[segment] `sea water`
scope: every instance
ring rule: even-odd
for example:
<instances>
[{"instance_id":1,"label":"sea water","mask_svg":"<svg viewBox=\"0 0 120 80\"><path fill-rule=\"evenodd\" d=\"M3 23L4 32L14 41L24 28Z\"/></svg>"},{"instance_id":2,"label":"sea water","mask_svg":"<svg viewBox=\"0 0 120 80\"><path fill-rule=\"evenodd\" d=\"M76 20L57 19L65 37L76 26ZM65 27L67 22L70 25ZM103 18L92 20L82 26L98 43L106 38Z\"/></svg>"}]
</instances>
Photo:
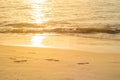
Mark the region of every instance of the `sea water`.
<instances>
[{"instance_id":1,"label":"sea water","mask_svg":"<svg viewBox=\"0 0 120 80\"><path fill-rule=\"evenodd\" d=\"M120 50L120 5L120 1L118 0L69 0L0 0L0 44L5 45L22 45L38 47L45 47L70 49L74 49L87 51L108 52L116 53L120 53L119 48Z\"/></svg>"}]
</instances>

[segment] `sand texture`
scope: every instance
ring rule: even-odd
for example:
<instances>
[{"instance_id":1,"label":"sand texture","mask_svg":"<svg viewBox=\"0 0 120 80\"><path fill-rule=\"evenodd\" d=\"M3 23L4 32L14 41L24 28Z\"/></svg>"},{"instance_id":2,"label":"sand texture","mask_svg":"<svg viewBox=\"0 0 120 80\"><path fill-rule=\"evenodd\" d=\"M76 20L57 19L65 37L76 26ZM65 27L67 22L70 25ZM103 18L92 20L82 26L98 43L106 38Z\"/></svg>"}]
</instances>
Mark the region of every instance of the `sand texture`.
<instances>
[{"instance_id":1,"label":"sand texture","mask_svg":"<svg viewBox=\"0 0 120 80\"><path fill-rule=\"evenodd\" d=\"M40 48L24 47L6 46L0 46L0 80L120 80L120 54L114 54L116 53L111 54L101 53L93 53L78 51L72 50L54 49Z\"/></svg>"}]
</instances>

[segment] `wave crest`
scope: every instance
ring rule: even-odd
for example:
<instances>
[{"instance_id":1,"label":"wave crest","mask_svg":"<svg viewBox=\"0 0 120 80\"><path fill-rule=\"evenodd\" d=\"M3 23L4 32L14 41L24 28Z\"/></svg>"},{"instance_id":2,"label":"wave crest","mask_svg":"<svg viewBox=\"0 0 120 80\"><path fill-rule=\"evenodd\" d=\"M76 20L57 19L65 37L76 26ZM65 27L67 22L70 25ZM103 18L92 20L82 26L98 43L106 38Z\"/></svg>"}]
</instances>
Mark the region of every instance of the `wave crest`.
<instances>
[{"instance_id":1,"label":"wave crest","mask_svg":"<svg viewBox=\"0 0 120 80\"><path fill-rule=\"evenodd\" d=\"M112 34L116 34L120 33L120 29L114 28L72 28L74 27L70 28L46 28L44 27L45 28L41 27L37 28L39 27L33 28L29 28L31 27L27 28L25 27L21 28L9 27L10 28L6 27L8 28L0 28L0 33L38 33L49 32L53 33L51 32L56 33L79 33L77 34L82 33L90 33L88 34L93 33L105 33Z\"/></svg>"}]
</instances>

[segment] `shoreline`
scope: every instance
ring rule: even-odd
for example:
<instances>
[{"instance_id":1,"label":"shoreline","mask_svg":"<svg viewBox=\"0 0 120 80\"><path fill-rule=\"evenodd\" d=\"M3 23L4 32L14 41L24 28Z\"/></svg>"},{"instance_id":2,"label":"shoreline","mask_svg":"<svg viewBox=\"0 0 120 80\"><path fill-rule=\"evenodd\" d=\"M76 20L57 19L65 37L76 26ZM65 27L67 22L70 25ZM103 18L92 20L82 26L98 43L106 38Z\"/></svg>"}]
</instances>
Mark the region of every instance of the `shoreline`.
<instances>
[{"instance_id":1,"label":"shoreline","mask_svg":"<svg viewBox=\"0 0 120 80\"><path fill-rule=\"evenodd\" d=\"M68 36L64 35L56 36L52 35L52 36L44 34L35 34L29 35L25 34L27 35L15 34L0 34L1 38L0 43L0 45L5 45L9 46L10 45L12 46L33 47L37 46L39 49L40 47L51 48L65 49L72 50L77 50L93 53L120 53L119 47L120 43L120 42L116 41L96 39L90 38L79 37L73 36Z\"/></svg>"},{"instance_id":2,"label":"shoreline","mask_svg":"<svg viewBox=\"0 0 120 80\"><path fill-rule=\"evenodd\" d=\"M83 51L69 50L58 49L44 48L40 48L26 47L8 46L1 46L0 44L0 74L1 80L80 80L78 79L87 80L119 80L120 78L119 73L120 75L120 54L113 54L99 53L81 52Z\"/></svg>"}]
</instances>

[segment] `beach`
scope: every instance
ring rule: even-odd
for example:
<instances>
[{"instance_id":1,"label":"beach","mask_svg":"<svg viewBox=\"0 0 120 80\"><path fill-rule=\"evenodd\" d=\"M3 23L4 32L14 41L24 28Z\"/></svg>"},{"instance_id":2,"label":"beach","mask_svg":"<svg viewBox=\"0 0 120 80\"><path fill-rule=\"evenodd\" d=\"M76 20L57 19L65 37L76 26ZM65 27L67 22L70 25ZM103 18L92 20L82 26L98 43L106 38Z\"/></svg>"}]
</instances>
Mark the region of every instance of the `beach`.
<instances>
[{"instance_id":1,"label":"beach","mask_svg":"<svg viewBox=\"0 0 120 80\"><path fill-rule=\"evenodd\" d=\"M0 49L0 80L120 80L120 54L116 54L112 53L108 54L104 53L93 53L76 50L59 49L49 48L22 47L14 46L2 46L1 44Z\"/></svg>"},{"instance_id":2,"label":"beach","mask_svg":"<svg viewBox=\"0 0 120 80\"><path fill-rule=\"evenodd\" d=\"M120 0L62 0L0 0L0 58L0 80L120 80Z\"/></svg>"}]
</instances>

